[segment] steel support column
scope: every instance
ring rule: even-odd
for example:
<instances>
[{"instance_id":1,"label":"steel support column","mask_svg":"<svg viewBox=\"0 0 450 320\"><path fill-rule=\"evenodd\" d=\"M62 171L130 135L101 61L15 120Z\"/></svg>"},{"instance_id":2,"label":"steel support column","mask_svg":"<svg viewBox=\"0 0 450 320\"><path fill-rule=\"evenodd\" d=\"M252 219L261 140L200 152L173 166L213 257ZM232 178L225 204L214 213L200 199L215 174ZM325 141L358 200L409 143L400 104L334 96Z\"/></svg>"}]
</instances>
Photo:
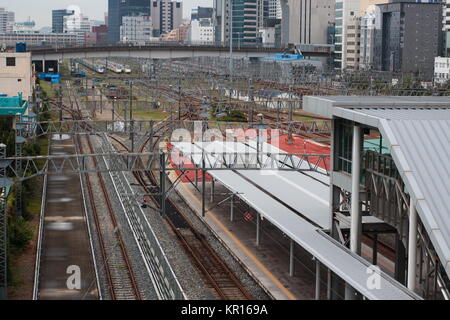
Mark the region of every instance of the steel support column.
<instances>
[{"instance_id":1,"label":"steel support column","mask_svg":"<svg viewBox=\"0 0 450 320\"><path fill-rule=\"evenodd\" d=\"M114 123L115 119L115 101L113 98L112 103L112 120Z\"/></svg>"},{"instance_id":2,"label":"steel support column","mask_svg":"<svg viewBox=\"0 0 450 320\"><path fill-rule=\"evenodd\" d=\"M327 270L327 300L331 300L332 296L332 276L331 271L328 267Z\"/></svg>"},{"instance_id":3,"label":"steel support column","mask_svg":"<svg viewBox=\"0 0 450 320\"><path fill-rule=\"evenodd\" d=\"M131 119L130 122L130 133L131 147L131 151L133 154L134 150L135 139L134 136L135 138L134 131L134 120Z\"/></svg>"},{"instance_id":4,"label":"steel support column","mask_svg":"<svg viewBox=\"0 0 450 320\"><path fill-rule=\"evenodd\" d=\"M201 167L202 173L202 195L201 199L202 205L202 217L205 217L206 209L205 199L206 185L206 178L205 161L205 157L206 156L202 155L202 169Z\"/></svg>"},{"instance_id":5,"label":"steel support column","mask_svg":"<svg viewBox=\"0 0 450 320\"><path fill-rule=\"evenodd\" d=\"M414 201L412 196L410 197L409 218L409 229L408 252L408 267L407 286L411 291L415 291L416 281L417 257L417 213Z\"/></svg>"},{"instance_id":6,"label":"steel support column","mask_svg":"<svg viewBox=\"0 0 450 320\"><path fill-rule=\"evenodd\" d=\"M401 236L397 233L396 232L395 239L395 249L396 253L395 262L395 279L401 283L401 284L406 285L406 249L403 243Z\"/></svg>"},{"instance_id":7,"label":"steel support column","mask_svg":"<svg viewBox=\"0 0 450 320\"><path fill-rule=\"evenodd\" d=\"M372 263L373 265L377 265L378 255L378 234L376 233L374 233L373 238L372 255Z\"/></svg>"},{"instance_id":8,"label":"steel support column","mask_svg":"<svg viewBox=\"0 0 450 320\"><path fill-rule=\"evenodd\" d=\"M231 195L230 200L230 221L233 222L234 218L234 195Z\"/></svg>"},{"instance_id":9,"label":"steel support column","mask_svg":"<svg viewBox=\"0 0 450 320\"><path fill-rule=\"evenodd\" d=\"M1 184L0 197L1 195L0 204L0 300L7 300L7 231L6 227L7 223L6 208L6 164L0 164L0 174ZM0 159L6 158L6 145L0 143Z\"/></svg>"},{"instance_id":10,"label":"steel support column","mask_svg":"<svg viewBox=\"0 0 450 320\"><path fill-rule=\"evenodd\" d=\"M320 276L320 262L316 257L316 268L315 275L316 273L315 286L315 300L320 300L320 295L321 291L320 284L321 279Z\"/></svg>"},{"instance_id":11,"label":"steel support column","mask_svg":"<svg viewBox=\"0 0 450 320\"><path fill-rule=\"evenodd\" d=\"M260 244L260 229L261 225L260 227L261 220L260 215L261 214L257 213L256 218L257 218L256 225L256 245L259 246Z\"/></svg>"},{"instance_id":12,"label":"steel support column","mask_svg":"<svg viewBox=\"0 0 450 320\"><path fill-rule=\"evenodd\" d=\"M160 203L161 215L164 216L166 215L166 178L165 157L165 153L161 153L160 156Z\"/></svg>"},{"instance_id":13,"label":"steel support column","mask_svg":"<svg viewBox=\"0 0 450 320\"><path fill-rule=\"evenodd\" d=\"M350 250L359 255L361 250L361 217L360 194L361 163L361 127L355 125L353 129L352 163L352 183L351 206L351 214L350 237ZM352 300L356 298L356 292L350 285L346 284L345 289L345 300Z\"/></svg>"},{"instance_id":14,"label":"steel support column","mask_svg":"<svg viewBox=\"0 0 450 320\"><path fill-rule=\"evenodd\" d=\"M215 185L215 181L213 177L211 183L211 188L210 201L211 203L214 202L214 197Z\"/></svg>"},{"instance_id":15,"label":"steel support column","mask_svg":"<svg viewBox=\"0 0 450 320\"><path fill-rule=\"evenodd\" d=\"M293 277L294 275L294 264L295 254L294 256L295 243L291 238L290 241L290 261L289 266L290 264L289 273L290 277Z\"/></svg>"},{"instance_id":16,"label":"steel support column","mask_svg":"<svg viewBox=\"0 0 450 320\"><path fill-rule=\"evenodd\" d=\"M151 120L150 123L150 135L147 149L148 151L149 152L153 152L153 148L154 134L154 120Z\"/></svg>"},{"instance_id":17,"label":"steel support column","mask_svg":"<svg viewBox=\"0 0 450 320\"><path fill-rule=\"evenodd\" d=\"M198 170L195 170L194 173L195 186L198 187ZM195 163L194 166L197 166Z\"/></svg>"},{"instance_id":18,"label":"steel support column","mask_svg":"<svg viewBox=\"0 0 450 320\"><path fill-rule=\"evenodd\" d=\"M15 161L15 168L18 174L20 175L22 171L22 160L21 160L23 148L23 144L25 140L21 135L21 129L16 123L16 127L15 131L16 135L15 140L15 156L17 157ZM23 202L22 191L22 182L18 181L15 185L16 208L16 216L22 216L22 210L23 210L22 206ZM20 122L20 117L18 117L18 122Z\"/></svg>"},{"instance_id":19,"label":"steel support column","mask_svg":"<svg viewBox=\"0 0 450 320\"><path fill-rule=\"evenodd\" d=\"M350 250L355 253L359 255L361 250L361 216L360 193L361 165L361 128L358 126L354 126L353 135L352 163L352 183L351 206L351 215L350 238Z\"/></svg>"}]
</instances>

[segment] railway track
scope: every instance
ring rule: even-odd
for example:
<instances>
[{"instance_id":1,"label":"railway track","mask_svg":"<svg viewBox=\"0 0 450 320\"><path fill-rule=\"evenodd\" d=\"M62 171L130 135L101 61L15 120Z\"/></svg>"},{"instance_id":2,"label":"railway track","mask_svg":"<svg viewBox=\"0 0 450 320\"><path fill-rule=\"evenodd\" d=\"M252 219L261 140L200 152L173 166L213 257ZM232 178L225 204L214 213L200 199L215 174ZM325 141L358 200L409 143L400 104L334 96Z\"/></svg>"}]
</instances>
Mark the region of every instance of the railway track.
<instances>
[{"instance_id":1,"label":"railway track","mask_svg":"<svg viewBox=\"0 0 450 320\"><path fill-rule=\"evenodd\" d=\"M142 299L124 242L116 218L113 206L104 180L101 174L97 173L95 179L85 172L85 178L93 217L94 217L95 228L99 243L103 269L105 273L111 300L140 300ZM86 137L89 153L95 153L92 145L89 136ZM81 154L85 152L80 136L76 137ZM102 196L100 198L94 194L94 186L100 186ZM107 214L102 210L102 206L106 205Z\"/></svg>"},{"instance_id":2,"label":"railway track","mask_svg":"<svg viewBox=\"0 0 450 320\"><path fill-rule=\"evenodd\" d=\"M170 199L167 199L166 208L167 215L165 218L168 224L179 240L186 253L197 267L204 279L209 289L217 299L228 300L252 300L253 298L227 265L217 254L207 241L203 234L199 233L193 225L189 221L177 204ZM135 178L148 195L161 192L159 187L154 187L150 190L147 185L159 186L158 179L154 176L152 172L133 172ZM167 123L163 123L158 127L156 132L162 132L171 126ZM128 150L127 146L117 139L111 136L123 149ZM159 207L158 197L154 196L151 199L155 206ZM144 152L148 140L140 147L140 152ZM154 148L160 142L157 139L152 147Z\"/></svg>"},{"instance_id":3,"label":"railway track","mask_svg":"<svg viewBox=\"0 0 450 320\"><path fill-rule=\"evenodd\" d=\"M95 174L96 178L96 182L100 187L102 195L102 199L98 199L94 194L94 190L90 175L85 173L85 179L97 236L100 248L103 268L108 285L111 300L140 300L142 299L126 248L121 235L111 200L103 176L99 173ZM76 105L76 109L70 108L63 108L71 115L74 120L80 120L82 117L78 101L75 96L73 100L69 91L69 101L72 107ZM85 136L89 153L95 153L89 136ZM84 147L79 134L76 138L80 153L84 153ZM106 204L107 215L100 209ZM97 166L97 160L93 159L95 166Z\"/></svg>"}]
</instances>

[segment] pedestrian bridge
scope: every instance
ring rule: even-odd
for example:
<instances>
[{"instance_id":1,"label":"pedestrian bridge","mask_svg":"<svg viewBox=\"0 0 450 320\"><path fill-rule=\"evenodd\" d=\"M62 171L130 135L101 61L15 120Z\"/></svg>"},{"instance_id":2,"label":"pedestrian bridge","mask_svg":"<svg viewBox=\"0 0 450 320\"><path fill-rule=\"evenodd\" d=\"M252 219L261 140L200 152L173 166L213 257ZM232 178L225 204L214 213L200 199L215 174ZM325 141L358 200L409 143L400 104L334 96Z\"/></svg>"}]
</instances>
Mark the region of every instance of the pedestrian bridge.
<instances>
[{"instance_id":1,"label":"pedestrian bridge","mask_svg":"<svg viewBox=\"0 0 450 320\"><path fill-rule=\"evenodd\" d=\"M156 45L134 46L115 45L107 46L92 46L72 47L56 48L58 47L40 48L30 48L33 60L54 60L75 58L98 58L121 57L156 59L166 59L189 58L206 56L213 57L228 57L230 53L230 48L225 45L198 45L176 44L154 44ZM286 50L281 48L272 48L256 46L240 46L233 49L233 57L269 57ZM328 57L333 54L333 50L332 46L322 45L308 45L300 48L305 57Z\"/></svg>"}]
</instances>

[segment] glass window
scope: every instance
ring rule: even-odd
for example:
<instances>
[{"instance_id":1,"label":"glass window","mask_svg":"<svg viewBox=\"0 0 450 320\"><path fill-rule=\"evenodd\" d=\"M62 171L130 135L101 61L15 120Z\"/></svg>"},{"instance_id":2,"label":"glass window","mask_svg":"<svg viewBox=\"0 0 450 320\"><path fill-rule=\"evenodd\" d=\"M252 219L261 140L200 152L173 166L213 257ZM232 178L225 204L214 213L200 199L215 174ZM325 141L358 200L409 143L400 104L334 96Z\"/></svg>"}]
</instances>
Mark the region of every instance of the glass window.
<instances>
[{"instance_id":1,"label":"glass window","mask_svg":"<svg viewBox=\"0 0 450 320\"><path fill-rule=\"evenodd\" d=\"M353 123L350 121L341 119L336 121L336 141L337 159L335 165L337 170L346 172L351 174L352 151L353 129Z\"/></svg>"},{"instance_id":2,"label":"glass window","mask_svg":"<svg viewBox=\"0 0 450 320\"><path fill-rule=\"evenodd\" d=\"M8 66L12 67L16 66L16 58L14 57L7 57L6 60L6 66Z\"/></svg>"}]
</instances>

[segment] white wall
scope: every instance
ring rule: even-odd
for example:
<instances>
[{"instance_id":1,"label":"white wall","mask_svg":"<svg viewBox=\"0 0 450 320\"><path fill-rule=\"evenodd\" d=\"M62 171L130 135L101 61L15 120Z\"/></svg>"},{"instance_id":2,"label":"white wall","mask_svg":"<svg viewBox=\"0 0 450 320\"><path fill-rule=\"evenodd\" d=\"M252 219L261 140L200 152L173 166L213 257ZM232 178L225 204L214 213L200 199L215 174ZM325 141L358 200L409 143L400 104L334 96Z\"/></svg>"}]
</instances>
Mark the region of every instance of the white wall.
<instances>
[{"instance_id":1,"label":"white wall","mask_svg":"<svg viewBox=\"0 0 450 320\"><path fill-rule=\"evenodd\" d=\"M450 58L442 57L436 57L435 60L434 79L436 83L444 84L450 81Z\"/></svg>"},{"instance_id":2,"label":"white wall","mask_svg":"<svg viewBox=\"0 0 450 320\"><path fill-rule=\"evenodd\" d=\"M28 53L0 53L0 93L9 95L10 96L17 96L19 92L22 92L25 100L31 97L32 93L32 89L34 81L32 72L31 57L31 53L27 52ZM16 66L6 66L6 57L16 57Z\"/></svg>"}]
</instances>

